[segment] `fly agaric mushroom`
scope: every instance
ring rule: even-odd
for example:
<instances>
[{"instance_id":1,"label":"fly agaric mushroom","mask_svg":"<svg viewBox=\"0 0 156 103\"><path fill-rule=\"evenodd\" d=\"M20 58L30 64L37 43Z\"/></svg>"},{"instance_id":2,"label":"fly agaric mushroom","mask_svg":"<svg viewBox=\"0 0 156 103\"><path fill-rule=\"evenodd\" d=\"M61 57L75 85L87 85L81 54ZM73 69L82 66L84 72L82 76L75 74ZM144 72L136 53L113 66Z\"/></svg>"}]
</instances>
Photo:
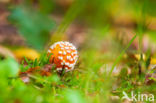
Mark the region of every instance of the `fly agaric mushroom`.
<instances>
[{"instance_id":1,"label":"fly agaric mushroom","mask_svg":"<svg viewBox=\"0 0 156 103\"><path fill-rule=\"evenodd\" d=\"M78 58L78 56L77 51L75 47L72 43L66 42L60 41L62 42L57 42L50 47L48 51L48 55L50 55L50 63L54 63L56 67L56 70L59 71L65 70L66 72L69 71L73 70L75 65Z\"/></svg>"}]
</instances>

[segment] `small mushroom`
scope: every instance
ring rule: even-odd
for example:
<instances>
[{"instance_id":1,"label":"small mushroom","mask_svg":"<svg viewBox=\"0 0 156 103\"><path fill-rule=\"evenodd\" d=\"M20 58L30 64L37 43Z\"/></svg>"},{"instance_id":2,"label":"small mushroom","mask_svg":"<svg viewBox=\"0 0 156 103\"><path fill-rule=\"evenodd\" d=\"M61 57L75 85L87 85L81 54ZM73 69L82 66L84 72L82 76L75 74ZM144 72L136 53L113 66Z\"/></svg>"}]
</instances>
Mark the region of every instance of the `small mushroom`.
<instances>
[{"instance_id":1,"label":"small mushroom","mask_svg":"<svg viewBox=\"0 0 156 103\"><path fill-rule=\"evenodd\" d=\"M66 42L60 41L62 42L57 42L51 46L50 47L48 51L48 55L50 55L50 63L54 63L56 67L56 70L59 71L65 70L66 72L69 71L73 70L75 65L78 58L78 56L76 48L73 44L65 41Z\"/></svg>"}]
</instances>

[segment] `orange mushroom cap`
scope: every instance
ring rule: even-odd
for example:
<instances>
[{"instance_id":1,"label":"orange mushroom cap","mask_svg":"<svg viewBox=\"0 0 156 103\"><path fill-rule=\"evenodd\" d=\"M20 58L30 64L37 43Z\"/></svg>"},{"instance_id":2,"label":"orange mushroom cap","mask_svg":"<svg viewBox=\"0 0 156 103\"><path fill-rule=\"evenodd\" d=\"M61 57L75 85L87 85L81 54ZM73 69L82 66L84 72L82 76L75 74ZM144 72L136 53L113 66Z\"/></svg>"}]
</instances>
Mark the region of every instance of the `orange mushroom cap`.
<instances>
[{"instance_id":1,"label":"orange mushroom cap","mask_svg":"<svg viewBox=\"0 0 156 103\"><path fill-rule=\"evenodd\" d=\"M48 51L48 55L52 54L50 57L50 63L54 63L56 66L56 70L60 71L61 70L65 69L66 72L69 71L73 70L75 65L78 58L78 56L77 51L75 47L72 43L66 42L60 41L62 42L57 42L51 46L50 47Z\"/></svg>"}]
</instances>

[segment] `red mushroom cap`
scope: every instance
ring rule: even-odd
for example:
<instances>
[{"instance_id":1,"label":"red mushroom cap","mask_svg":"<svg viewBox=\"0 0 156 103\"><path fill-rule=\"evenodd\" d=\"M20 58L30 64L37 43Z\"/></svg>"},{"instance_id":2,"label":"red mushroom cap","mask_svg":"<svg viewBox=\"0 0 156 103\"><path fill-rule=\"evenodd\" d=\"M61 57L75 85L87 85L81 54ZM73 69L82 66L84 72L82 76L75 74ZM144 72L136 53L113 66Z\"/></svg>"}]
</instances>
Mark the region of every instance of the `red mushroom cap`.
<instances>
[{"instance_id":1,"label":"red mushroom cap","mask_svg":"<svg viewBox=\"0 0 156 103\"><path fill-rule=\"evenodd\" d=\"M72 43L66 42L60 41L62 42L57 42L50 47L48 51L48 55L52 54L50 58L50 63L54 63L56 66L56 70L59 70L57 71L65 69L66 72L69 71L73 70L75 65L78 58L78 56L77 51L75 47Z\"/></svg>"}]
</instances>

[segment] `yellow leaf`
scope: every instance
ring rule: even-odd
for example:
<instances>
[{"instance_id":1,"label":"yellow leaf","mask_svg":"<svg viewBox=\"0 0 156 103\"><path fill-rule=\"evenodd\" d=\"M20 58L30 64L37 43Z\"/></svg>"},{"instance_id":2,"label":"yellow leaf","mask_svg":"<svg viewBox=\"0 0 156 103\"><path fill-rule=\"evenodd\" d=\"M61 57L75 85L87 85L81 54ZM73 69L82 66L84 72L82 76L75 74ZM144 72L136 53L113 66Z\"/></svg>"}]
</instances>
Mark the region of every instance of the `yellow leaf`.
<instances>
[{"instance_id":1,"label":"yellow leaf","mask_svg":"<svg viewBox=\"0 0 156 103\"><path fill-rule=\"evenodd\" d=\"M156 58L151 58L151 64L156 64Z\"/></svg>"},{"instance_id":2,"label":"yellow leaf","mask_svg":"<svg viewBox=\"0 0 156 103\"><path fill-rule=\"evenodd\" d=\"M40 56L40 55L36 50L27 48L22 48L15 50L14 53L17 59L21 59L25 57L29 59L34 60L37 58L37 60Z\"/></svg>"}]
</instances>

